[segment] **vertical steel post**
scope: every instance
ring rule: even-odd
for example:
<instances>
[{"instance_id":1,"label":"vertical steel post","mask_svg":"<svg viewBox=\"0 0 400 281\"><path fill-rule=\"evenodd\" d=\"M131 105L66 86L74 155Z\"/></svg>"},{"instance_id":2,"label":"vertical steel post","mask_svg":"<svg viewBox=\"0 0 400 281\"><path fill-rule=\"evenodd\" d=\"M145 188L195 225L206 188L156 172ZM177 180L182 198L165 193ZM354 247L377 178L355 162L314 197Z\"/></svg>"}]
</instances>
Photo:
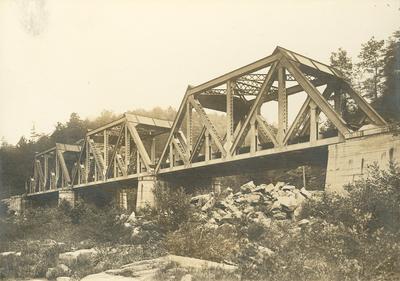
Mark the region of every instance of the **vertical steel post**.
<instances>
[{"instance_id":1,"label":"vertical steel post","mask_svg":"<svg viewBox=\"0 0 400 281\"><path fill-rule=\"evenodd\" d=\"M151 160L154 165L156 162L156 141L155 137L152 138L151 147Z\"/></svg>"},{"instance_id":2,"label":"vertical steel post","mask_svg":"<svg viewBox=\"0 0 400 281\"><path fill-rule=\"evenodd\" d=\"M310 105L310 142L312 143L316 141L318 137L318 129L317 106L314 101L311 100Z\"/></svg>"},{"instance_id":3,"label":"vertical steel post","mask_svg":"<svg viewBox=\"0 0 400 281\"><path fill-rule=\"evenodd\" d=\"M58 187L58 184L60 176L60 170L58 156L56 152L55 157L55 189L59 188Z\"/></svg>"},{"instance_id":4,"label":"vertical steel post","mask_svg":"<svg viewBox=\"0 0 400 281\"><path fill-rule=\"evenodd\" d=\"M129 174L128 171L130 159L130 137L128 127L126 123L125 125L125 169L127 173L128 174Z\"/></svg>"},{"instance_id":5,"label":"vertical steel post","mask_svg":"<svg viewBox=\"0 0 400 281\"><path fill-rule=\"evenodd\" d=\"M187 145L189 153L190 154L192 150L193 142L193 119L192 121L193 115L193 107L190 102L187 102L186 117L187 117L186 122L187 120Z\"/></svg>"},{"instance_id":6,"label":"vertical steel post","mask_svg":"<svg viewBox=\"0 0 400 281\"><path fill-rule=\"evenodd\" d=\"M235 84L232 80L227 82L226 97L226 110L227 114L226 119L226 136L225 150L229 150L232 144L234 131L234 111L233 104L234 90Z\"/></svg>"},{"instance_id":7,"label":"vertical steel post","mask_svg":"<svg viewBox=\"0 0 400 281\"><path fill-rule=\"evenodd\" d=\"M84 174L84 180L87 184L89 181L90 163L90 152L89 141L89 137L87 137L85 143L85 155Z\"/></svg>"},{"instance_id":8,"label":"vertical steel post","mask_svg":"<svg viewBox=\"0 0 400 281\"><path fill-rule=\"evenodd\" d=\"M253 116L250 121L250 154L254 154L257 150L258 143L257 136L255 118L255 116Z\"/></svg>"},{"instance_id":9,"label":"vertical steel post","mask_svg":"<svg viewBox=\"0 0 400 281\"><path fill-rule=\"evenodd\" d=\"M142 172L141 161L140 156L140 152L139 154L137 150L136 156L137 154L137 166L136 164L137 168L137 174L141 173Z\"/></svg>"},{"instance_id":10,"label":"vertical steel post","mask_svg":"<svg viewBox=\"0 0 400 281\"><path fill-rule=\"evenodd\" d=\"M288 126L288 103L286 91L286 71L284 67L279 65L278 70L278 142L282 147L283 143L283 140L285 136Z\"/></svg>"},{"instance_id":11,"label":"vertical steel post","mask_svg":"<svg viewBox=\"0 0 400 281\"><path fill-rule=\"evenodd\" d=\"M208 130L206 130L205 134L204 138L205 136L205 161L207 161L211 159L211 150L210 135Z\"/></svg>"},{"instance_id":12,"label":"vertical steel post","mask_svg":"<svg viewBox=\"0 0 400 281\"><path fill-rule=\"evenodd\" d=\"M48 154L44 155L44 183L43 181L44 190L45 190L47 185L48 179L48 160L49 156L47 155Z\"/></svg>"},{"instance_id":13,"label":"vertical steel post","mask_svg":"<svg viewBox=\"0 0 400 281\"><path fill-rule=\"evenodd\" d=\"M174 150L172 142L171 142L169 146L169 154L170 168L173 168L175 163L173 162L175 161L174 154Z\"/></svg>"},{"instance_id":14,"label":"vertical steel post","mask_svg":"<svg viewBox=\"0 0 400 281\"><path fill-rule=\"evenodd\" d=\"M106 173L108 166L108 139L108 131L109 130L105 129L103 134L104 139L103 146L103 153L104 165L103 178L106 179Z\"/></svg>"}]
</instances>

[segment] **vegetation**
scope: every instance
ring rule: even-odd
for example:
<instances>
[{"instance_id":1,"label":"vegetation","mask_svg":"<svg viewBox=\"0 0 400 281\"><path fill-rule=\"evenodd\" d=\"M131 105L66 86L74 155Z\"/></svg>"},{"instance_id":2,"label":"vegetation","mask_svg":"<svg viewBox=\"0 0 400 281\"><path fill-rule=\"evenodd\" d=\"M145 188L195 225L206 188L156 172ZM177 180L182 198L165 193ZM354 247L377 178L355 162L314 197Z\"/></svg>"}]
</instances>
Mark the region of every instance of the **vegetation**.
<instances>
[{"instance_id":1,"label":"vegetation","mask_svg":"<svg viewBox=\"0 0 400 281\"><path fill-rule=\"evenodd\" d=\"M191 273L194 279L208 276L213 280L328 280L397 280L400 276L400 168L391 162L389 170L379 170L376 166L370 167L369 178L358 181L353 185L347 187L347 193L345 197L335 194L324 194L306 202L299 217L295 220L273 221L270 226L248 222L245 217L236 225L225 224L215 228L209 227L203 217L189 205L189 196L181 189L165 189L157 195L158 207L142 214L142 230L151 234L158 232L158 240L133 238L134 229L124 226L127 216L122 214L120 210L110 207L99 209L86 203L78 205L73 209L65 203L57 208L41 208L25 212L21 217L8 217L0 219L0 251L19 251L22 255L2 265L0 273L4 277L43 277L46 269L53 266L59 253L74 249L94 247L99 251L95 259L90 260L90 264L78 265L72 269L76 277L104 270L142 259L157 257L169 253L221 262L229 261L238 265L238 271L233 274L203 271ZM161 270L158 277L170 274L173 269ZM188 273L184 271L176 276ZM303 220L307 223L299 224Z\"/></svg>"},{"instance_id":2,"label":"vegetation","mask_svg":"<svg viewBox=\"0 0 400 281\"><path fill-rule=\"evenodd\" d=\"M371 102L372 106L387 120L392 121L400 121L400 96L399 92L400 74L400 30L396 30L387 40L377 40L374 36L365 43L361 45L361 49L356 63L349 57L346 50L339 48L336 52L332 52L330 60L331 65L339 69L361 95ZM347 120L353 120L357 114L357 107L352 100L348 98L343 102L344 109L347 109Z\"/></svg>"},{"instance_id":3,"label":"vegetation","mask_svg":"<svg viewBox=\"0 0 400 281\"><path fill-rule=\"evenodd\" d=\"M345 197L335 194L325 194L306 203L298 220L306 219L310 222L300 227L296 221L273 221L270 227L249 223L245 220L234 227L227 225L214 229L210 228L197 217L193 216L176 231L168 233L165 242L167 250L172 253L217 261L232 261L239 265L241 280L398 280L400 274L400 170L392 163L388 171L383 171L374 166L370 168L370 178L358 181L353 185L347 187L348 193ZM267 255L260 247L267 250Z\"/></svg>"}]
</instances>

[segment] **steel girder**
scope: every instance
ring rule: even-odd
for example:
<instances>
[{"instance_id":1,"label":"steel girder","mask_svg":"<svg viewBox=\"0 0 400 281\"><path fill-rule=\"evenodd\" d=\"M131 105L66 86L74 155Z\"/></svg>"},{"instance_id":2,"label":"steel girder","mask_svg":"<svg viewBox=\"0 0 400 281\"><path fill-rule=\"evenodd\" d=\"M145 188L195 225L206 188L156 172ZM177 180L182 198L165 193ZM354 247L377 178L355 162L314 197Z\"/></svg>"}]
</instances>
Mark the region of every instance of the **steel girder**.
<instances>
[{"instance_id":1,"label":"steel girder","mask_svg":"<svg viewBox=\"0 0 400 281\"><path fill-rule=\"evenodd\" d=\"M100 183L117 179L122 179L145 173L152 173L157 160L157 156L155 143L161 135L169 132L172 122L164 120L129 114L125 114L122 118L94 130L88 132L85 138L77 165L81 167L84 171L83 176L80 176L77 169L72 177L72 182L74 186L82 186L93 183Z\"/></svg>"},{"instance_id":2,"label":"steel girder","mask_svg":"<svg viewBox=\"0 0 400 281\"><path fill-rule=\"evenodd\" d=\"M387 125L385 121L353 90L343 76L341 72L334 68L299 54L280 47L277 47L271 56L265 58L194 87L188 87L171 130L168 140L156 168L156 172L166 169L170 171L179 166L190 167L194 162L209 161L213 159L233 159L243 153L250 153L249 157L264 146L271 148L282 148L300 142L314 143L322 137L318 123L320 113L324 113L328 120L333 124L338 136L345 137L351 135L352 129L343 118L337 103L338 95L346 92L352 96L371 122L378 126ZM305 92L306 98L293 121L289 123L289 96ZM278 102L278 124L271 124L262 116L261 106L269 102ZM225 128L221 132L208 116L208 109L221 111L226 114ZM190 140L190 146L176 145L175 134L179 131L183 131L183 122L184 118L191 128L186 130L186 138ZM197 114L201 129L195 140L193 132L193 110ZM330 105L332 93L334 93L335 107ZM240 98L242 102L241 109L237 108ZM319 87L325 87L324 93L320 92ZM221 134L225 134L224 138L220 138Z\"/></svg>"},{"instance_id":3,"label":"steel girder","mask_svg":"<svg viewBox=\"0 0 400 281\"><path fill-rule=\"evenodd\" d=\"M47 156L35 161L35 166L32 191L38 191L49 186L81 186L157 173L167 172L214 163L227 161L282 151L328 144L351 137L354 129L343 119L340 103L343 95L348 94L356 103L369 121L377 126L387 126L385 121L360 95L356 93L338 70L322 63L278 46L272 55L218 77L195 87L188 87L173 123L167 121L135 115L126 114L121 118L87 133L80 151L79 157L71 172L70 161L64 159L64 152L58 147L59 151L52 152L54 156ZM337 136L325 139L319 128L319 119L322 112L333 125ZM262 106L269 103L278 103L278 120L275 124L263 116ZM289 111L290 101L289 97L301 93L305 96L304 102L297 112ZM166 142L161 152L155 148L155 136L168 133ZM211 117L209 110L224 112L226 121L216 124ZM54 173L48 169L55 162ZM296 117L290 121L289 113Z\"/></svg>"},{"instance_id":4,"label":"steel girder","mask_svg":"<svg viewBox=\"0 0 400 281\"><path fill-rule=\"evenodd\" d=\"M35 155L33 176L30 180L28 193L40 192L44 192L61 188L68 187L71 183L71 178L70 176L73 172L75 163L78 157L80 150L80 146L67 144L56 143L56 146L43 152L39 153Z\"/></svg>"}]
</instances>

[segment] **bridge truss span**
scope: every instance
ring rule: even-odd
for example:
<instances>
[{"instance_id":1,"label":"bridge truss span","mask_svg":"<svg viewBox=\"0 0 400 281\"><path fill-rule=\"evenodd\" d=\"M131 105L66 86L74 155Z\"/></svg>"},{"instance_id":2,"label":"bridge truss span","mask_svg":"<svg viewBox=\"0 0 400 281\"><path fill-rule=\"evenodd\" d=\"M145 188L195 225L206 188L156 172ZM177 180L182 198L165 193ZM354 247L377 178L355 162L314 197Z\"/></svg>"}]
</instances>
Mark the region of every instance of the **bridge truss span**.
<instances>
[{"instance_id":1,"label":"bridge truss span","mask_svg":"<svg viewBox=\"0 0 400 281\"><path fill-rule=\"evenodd\" d=\"M355 92L339 70L278 46L272 55L195 87L188 87L173 125L166 145L156 168L156 172L163 173L222 162L254 157L275 153L340 142L352 136L366 123L379 127L385 126L386 122L360 95ZM343 113L344 103L352 99L357 106L361 117L357 124L351 124ZM224 127L212 121L214 110L224 115ZM277 106L275 121L270 120L271 112L267 113L271 104ZM302 106L290 105L290 100L297 104L301 100ZM298 95L302 95L302 100L294 98Z\"/></svg>"},{"instance_id":2,"label":"bridge truss span","mask_svg":"<svg viewBox=\"0 0 400 281\"><path fill-rule=\"evenodd\" d=\"M281 154L293 155L299 152L312 153L336 144L367 135L366 126L374 135L388 131L387 123L352 87L340 71L330 66L278 46L271 55L245 66L194 87L188 87L173 122L130 114L125 114L117 120L88 132L83 140L74 145L57 144L54 148L36 155L34 166L34 175L29 186L28 194L34 195L66 188L81 188L139 179L146 188L157 175L169 177L202 168L196 171L211 171L213 167L229 167L236 163L250 163L252 167L264 161L269 156L272 162ZM355 115L350 119L345 106L349 101L355 105Z\"/></svg>"}]
</instances>

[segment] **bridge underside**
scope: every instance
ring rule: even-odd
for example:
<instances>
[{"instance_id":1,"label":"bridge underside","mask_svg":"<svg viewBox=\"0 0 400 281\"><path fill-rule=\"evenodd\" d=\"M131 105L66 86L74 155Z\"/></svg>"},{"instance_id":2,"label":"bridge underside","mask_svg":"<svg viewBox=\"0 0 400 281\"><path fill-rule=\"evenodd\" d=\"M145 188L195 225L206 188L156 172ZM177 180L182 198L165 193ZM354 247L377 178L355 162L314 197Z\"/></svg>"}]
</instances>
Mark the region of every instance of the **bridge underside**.
<instances>
[{"instance_id":1,"label":"bridge underside","mask_svg":"<svg viewBox=\"0 0 400 281\"><path fill-rule=\"evenodd\" d=\"M249 174L264 173L271 171L282 169L292 169L304 165L313 166L317 166L326 168L328 157L328 146L322 146L318 147L312 147L306 149L274 154L266 156L260 156L255 159L251 158L245 158L240 160L218 163L171 172L166 172L159 175L160 179L167 182L173 186L181 186L191 188L191 187L210 186L210 182L215 178L219 177L239 175Z\"/></svg>"}]
</instances>

